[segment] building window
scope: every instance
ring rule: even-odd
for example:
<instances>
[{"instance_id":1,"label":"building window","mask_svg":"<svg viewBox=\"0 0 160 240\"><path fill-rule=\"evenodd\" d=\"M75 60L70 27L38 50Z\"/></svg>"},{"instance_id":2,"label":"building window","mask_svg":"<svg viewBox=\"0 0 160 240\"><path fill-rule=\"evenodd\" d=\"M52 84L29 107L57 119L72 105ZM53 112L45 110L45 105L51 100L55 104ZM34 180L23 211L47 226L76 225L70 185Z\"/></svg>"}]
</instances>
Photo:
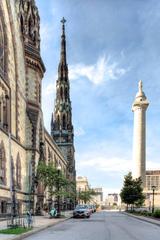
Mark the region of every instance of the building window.
<instances>
[{"instance_id":1,"label":"building window","mask_svg":"<svg viewBox=\"0 0 160 240\"><path fill-rule=\"evenodd\" d=\"M0 20L0 72L4 77L4 48L5 50L4 45L4 34L3 27L1 19Z\"/></svg>"},{"instance_id":2,"label":"building window","mask_svg":"<svg viewBox=\"0 0 160 240\"><path fill-rule=\"evenodd\" d=\"M21 162L20 157L18 152L16 163L16 185L17 189L21 189Z\"/></svg>"},{"instance_id":3,"label":"building window","mask_svg":"<svg viewBox=\"0 0 160 240\"><path fill-rule=\"evenodd\" d=\"M7 213L7 202L5 201L1 201L0 206L0 210L1 214L3 214Z\"/></svg>"},{"instance_id":4,"label":"building window","mask_svg":"<svg viewBox=\"0 0 160 240\"><path fill-rule=\"evenodd\" d=\"M66 87L65 89L65 101L67 101L68 97L68 91Z\"/></svg>"},{"instance_id":5,"label":"building window","mask_svg":"<svg viewBox=\"0 0 160 240\"><path fill-rule=\"evenodd\" d=\"M62 124L64 130L65 128L66 130L66 117L67 116L63 115L63 126Z\"/></svg>"},{"instance_id":6,"label":"building window","mask_svg":"<svg viewBox=\"0 0 160 240\"><path fill-rule=\"evenodd\" d=\"M38 87L38 91L39 103L41 103L41 85L39 83Z\"/></svg>"},{"instance_id":7,"label":"building window","mask_svg":"<svg viewBox=\"0 0 160 240\"><path fill-rule=\"evenodd\" d=\"M57 130L59 130L60 126L60 118L58 114L57 119Z\"/></svg>"},{"instance_id":8,"label":"building window","mask_svg":"<svg viewBox=\"0 0 160 240\"><path fill-rule=\"evenodd\" d=\"M62 102L63 100L63 88L61 86L60 91L60 95Z\"/></svg>"},{"instance_id":9,"label":"building window","mask_svg":"<svg viewBox=\"0 0 160 240\"><path fill-rule=\"evenodd\" d=\"M1 127L8 131L9 121L9 98L7 94L2 93L0 96L0 127Z\"/></svg>"},{"instance_id":10,"label":"building window","mask_svg":"<svg viewBox=\"0 0 160 240\"><path fill-rule=\"evenodd\" d=\"M1 142L0 145L0 184L5 185L6 183L6 157L4 145L2 140Z\"/></svg>"}]
</instances>

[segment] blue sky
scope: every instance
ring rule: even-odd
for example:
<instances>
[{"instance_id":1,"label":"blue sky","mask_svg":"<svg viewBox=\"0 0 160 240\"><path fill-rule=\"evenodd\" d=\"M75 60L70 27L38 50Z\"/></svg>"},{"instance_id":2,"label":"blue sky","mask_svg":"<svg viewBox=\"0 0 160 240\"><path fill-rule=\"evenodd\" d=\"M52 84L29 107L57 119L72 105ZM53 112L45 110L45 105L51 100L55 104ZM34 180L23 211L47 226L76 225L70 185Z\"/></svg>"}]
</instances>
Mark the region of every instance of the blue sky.
<instances>
[{"instance_id":1,"label":"blue sky","mask_svg":"<svg viewBox=\"0 0 160 240\"><path fill-rule=\"evenodd\" d=\"M55 83L57 76L57 67L59 62L61 26L60 21L63 16L67 19L66 29L67 43L67 57L69 68L69 74L71 89L71 96L73 112L73 121L75 133L75 142L77 175L87 176L92 187L102 186L105 192L116 192L121 188L124 174L128 173L132 168L133 113L131 111L131 107L138 88L138 81L142 79L144 87L144 91L150 103L147 113L147 169L160 169L160 10L160 1L154 0L51 0L44 1L42 0L36 0L40 12L41 22L41 54L47 70L43 80L43 101L44 123L50 133L50 127L51 113L54 109L55 89Z\"/></svg>"}]
</instances>

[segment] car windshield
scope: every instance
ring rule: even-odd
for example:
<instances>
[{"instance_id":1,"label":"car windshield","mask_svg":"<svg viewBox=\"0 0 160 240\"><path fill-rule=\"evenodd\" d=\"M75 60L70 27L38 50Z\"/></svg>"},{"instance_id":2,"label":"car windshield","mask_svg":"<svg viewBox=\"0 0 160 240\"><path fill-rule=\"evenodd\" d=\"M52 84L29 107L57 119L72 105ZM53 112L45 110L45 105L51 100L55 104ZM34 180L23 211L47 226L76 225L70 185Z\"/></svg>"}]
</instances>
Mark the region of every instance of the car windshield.
<instances>
[{"instance_id":1,"label":"car windshield","mask_svg":"<svg viewBox=\"0 0 160 240\"><path fill-rule=\"evenodd\" d=\"M87 209L87 206L81 205L77 206L76 205L76 210L79 209Z\"/></svg>"}]
</instances>

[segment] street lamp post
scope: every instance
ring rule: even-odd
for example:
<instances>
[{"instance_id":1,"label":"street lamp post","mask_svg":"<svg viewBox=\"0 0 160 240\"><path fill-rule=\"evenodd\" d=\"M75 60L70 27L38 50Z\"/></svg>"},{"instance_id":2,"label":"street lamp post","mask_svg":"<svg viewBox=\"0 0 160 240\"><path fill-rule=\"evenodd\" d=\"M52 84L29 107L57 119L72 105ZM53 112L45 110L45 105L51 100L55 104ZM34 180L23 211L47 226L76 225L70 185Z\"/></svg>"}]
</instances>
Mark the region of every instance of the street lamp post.
<instances>
[{"instance_id":1,"label":"street lamp post","mask_svg":"<svg viewBox=\"0 0 160 240\"><path fill-rule=\"evenodd\" d=\"M60 177L61 166L59 164L57 168L58 172L58 177L57 181L58 179L57 184L57 193L58 191L57 200L57 206L58 204L57 209L57 217L60 217L60 213L61 215L60 210L60 197L59 193L60 187L60 181L59 177Z\"/></svg>"},{"instance_id":2,"label":"street lamp post","mask_svg":"<svg viewBox=\"0 0 160 240\"><path fill-rule=\"evenodd\" d=\"M14 225L14 218L16 215L16 199L15 192L14 179L14 175L13 177L14 173L13 171L14 169L14 165L13 160L11 154L11 134L9 131L9 154L10 170L10 187L11 203L11 225Z\"/></svg>"},{"instance_id":3,"label":"street lamp post","mask_svg":"<svg viewBox=\"0 0 160 240\"><path fill-rule=\"evenodd\" d=\"M152 213L154 213L154 198L156 186L152 186L151 189L152 187L153 195L152 208Z\"/></svg>"}]
</instances>

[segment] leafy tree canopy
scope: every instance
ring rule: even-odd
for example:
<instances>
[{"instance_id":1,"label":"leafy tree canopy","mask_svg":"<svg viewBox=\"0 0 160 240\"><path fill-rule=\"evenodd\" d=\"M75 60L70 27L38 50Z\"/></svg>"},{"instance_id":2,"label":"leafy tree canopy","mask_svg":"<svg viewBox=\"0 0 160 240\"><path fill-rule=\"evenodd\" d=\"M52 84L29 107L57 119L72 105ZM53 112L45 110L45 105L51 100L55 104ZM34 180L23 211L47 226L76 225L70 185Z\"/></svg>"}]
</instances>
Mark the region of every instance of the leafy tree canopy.
<instances>
[{"instance_id":1,"label":"leafy tree canopy","mask_svg":"<svg viewBox=\"0 0 160 240\"><path fill-rule=\"evenodd\" d=\"M85 205L88 201L89 203L95 194L96 196L97 194L93 189L89 189L87 190L78 192L77 195L78 199L84 201Z\"/></svg>"},{"instance_id":2,"label":"leafy tree canopy","mask_svg":"<svg viewBox=\"0 0 160 240\"><path fill-rule=\"evenodd\" d=\"M47 186L51 197L52 196L54 195L57 196L62 196L69 197L73 191L75 185L76 184L66 178L62 172L63 171L59 171L53 164L49 164L47 165L43 162L41 162L38 166L37 170L37 174L38 180L40 180L43 184L46 190Z\"/></svg>"},{"instance_id":3,"label":"leafy tree canopy","mask_svg":"<svg viewBox=\"0 0 160 240\"><path fill-rule=\"evenodd\" d=\"M123 202L127 204L138 205L143 205L145 198L144 194L143 193L142 182L141 178L139 178L133 179L131 172L129 172L124 178L124 182L123 187L120 194L122 201Z\"/></svg>"}]
</instances>

